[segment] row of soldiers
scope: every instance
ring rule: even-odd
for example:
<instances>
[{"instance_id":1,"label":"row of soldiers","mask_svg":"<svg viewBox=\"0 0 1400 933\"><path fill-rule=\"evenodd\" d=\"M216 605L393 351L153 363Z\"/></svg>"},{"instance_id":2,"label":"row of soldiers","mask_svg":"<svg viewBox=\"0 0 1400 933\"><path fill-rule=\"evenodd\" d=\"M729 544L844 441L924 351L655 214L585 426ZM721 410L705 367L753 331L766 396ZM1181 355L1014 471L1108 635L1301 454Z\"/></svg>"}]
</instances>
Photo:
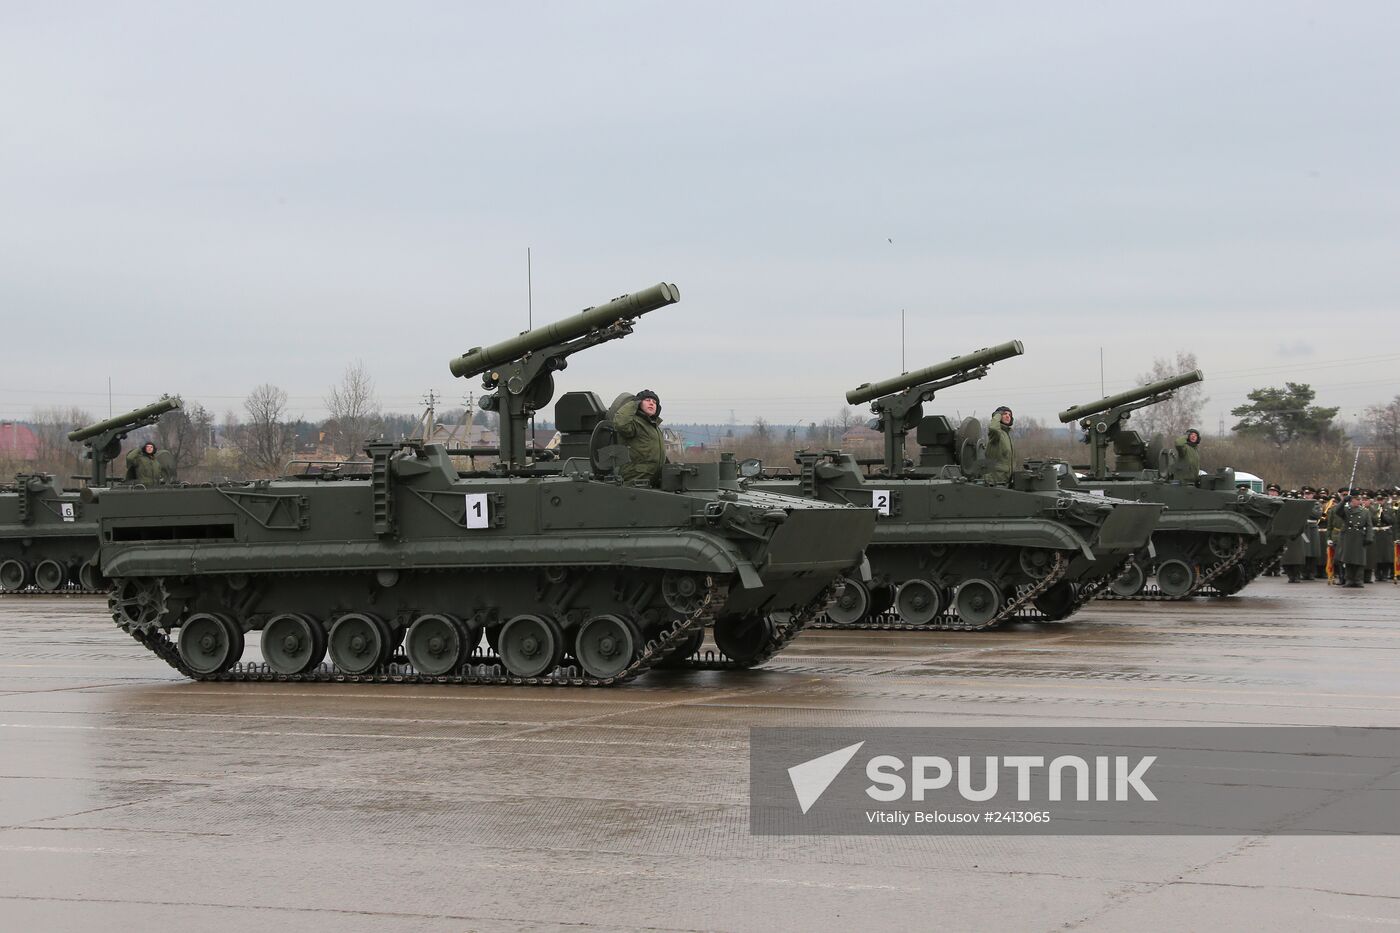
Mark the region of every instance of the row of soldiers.
<instances>
[{"instance_id":1,"label":"row of soldiers","mask_svg":"<svg viewBox=\"0 0 1400 933\"><path fill-rule=\"evenodd\" d=\"M1299 538L1290 544L1279 563L1291 583L1324 577L1332 584L1352 588L1376 581L1400 582L1400 547L1396 534L1400 519L1400 490L1374 490L1343 488L1334 493L1325 488L1304 487L1286 492L1275 483L1266 488L1267 495L1315 500L1314 519Z\"/></svg>"}]
</instances>

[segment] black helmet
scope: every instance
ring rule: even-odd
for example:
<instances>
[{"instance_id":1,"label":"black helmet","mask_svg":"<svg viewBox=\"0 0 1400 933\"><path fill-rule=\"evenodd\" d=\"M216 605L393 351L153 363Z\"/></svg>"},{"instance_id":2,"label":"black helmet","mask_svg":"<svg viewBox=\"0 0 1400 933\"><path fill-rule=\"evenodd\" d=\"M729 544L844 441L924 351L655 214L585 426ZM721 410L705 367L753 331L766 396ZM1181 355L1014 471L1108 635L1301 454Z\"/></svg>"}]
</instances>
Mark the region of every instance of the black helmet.
<instances>
[{"instance_id":1,"label":"black helmet","mask_svg":"<svg viewBox=\"0 0 1400 933\"><path fill-rule=\"evenodd\" d=\"M992 413L992 419L998 421L1001 413L1005 412L1012 415L1012 424L1014 424L1014 414L1010 408L1004 405L997 407Z\"/></svg>"},{"instance_id":2,"label":"black helmet","mask_svg":"<svg viewBox=\"0 0 1400 933\"><path fill-rule=\"evenodd\" d=\"M1188 428L1186 432L1187 443L1192 446L1196 446L1199 445L1201 435L1199 430L1195 428ZM1195 441L1191 440L1192 435L1195 435Z\"/></svg>"},{"instance_id":3,"label":"black helmet","mask_svg":"<svg viewBox=\"0 0 1400 933\"><path fill-rule=\"evenodd\" d=\"M147 452L147 448L150 447L149 453L153 454L158 450L157 446L152 440L148 440L142 443L140 450L144 453Z\"/></svg>"},{"instance_id":4,"label":"black helmet","mask_svg":"<svg viewBox=\"0 0 1400 933\"><path fill-rule=\"evenodd\" d=\"M656 402L656 417L659 418L661 413L661 403L658 395L653 390L647 389L641 389L634 395L638 403L648 398Z\"/></svg>"}]
</instances>

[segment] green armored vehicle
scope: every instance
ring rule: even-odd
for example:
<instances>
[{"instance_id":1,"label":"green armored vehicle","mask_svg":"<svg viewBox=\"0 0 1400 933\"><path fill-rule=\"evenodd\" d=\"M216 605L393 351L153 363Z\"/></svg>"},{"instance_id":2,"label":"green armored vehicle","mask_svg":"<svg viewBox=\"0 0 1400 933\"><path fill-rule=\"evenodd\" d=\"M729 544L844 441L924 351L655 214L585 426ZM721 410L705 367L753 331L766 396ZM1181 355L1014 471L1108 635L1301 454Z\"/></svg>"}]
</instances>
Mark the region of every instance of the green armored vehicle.
<instances>
[{"instance_id":1,"label":"green armored vehicle","mask_svg":"<svg viewBox=\"0 0 1400 933\"><path fill-rule=\"evenodd\" d=\"M1197 370L1062 411L1059 416L1062 423L1079 422L1092 449L1091 477L1079 480L1071 469L1064 472L1064 487L1122 499L1163 504L1168 507L1152 537L1153 559L1131 565L1103 598L1176 600L1198 595L1228 596L1238 592L1283 553L1289 542L1301 533L1313 507L1305 500L1274 498L1236 489L1234 472L1229 468L1191 478L1182 473L1175 449L1157 437L1150 444L1127 426L1133 411L1171 398L1176 390L1204 379ZM1108 450L1114 451L1114 469L1108 469ZM1193 465L1186 473L1200 473ZM1155 587L1147 579L1155 575Z\"/></svg>"},{"instance_id":2,"label":"green armored vehicle","mask_svg":"<svg viewBox=\"0 0 1400 933\"><path fill-rule=\"evenodd\" d=\"M617 472L628 460L595 393L570 392L555 407L562 457L544 462L525 444L528 420L554 398L554 375L573 353L631 334L636 317L678 301L677 288L663 283L453 360L456 377L482 376L489 394L482 406L501 415L499 459L490 470L459 471L448 448L420 442L370 443L367 476L333 472L249 483L102 492L100 570L115 583L110 605L115 623L181 672L194 679L610 685L628 680L658 665L712 668L750 667L773 655L829 605L841 579L859 567L876 518L872 509L809 503L740 489L735 462L665 466L658 482L622 483ZM258 636L263 662L240 663L248 635ZM699 652L707 625L719 652Z\"/></svg>"},{"instance_id":3,"label":"green armored vehicle","mask_svg":"<svg viewBox=\"0 0 1400 933\"><path fill-rule=\"evenodd\" d=\"M95 577L90 561L96 551L98 531L95 507L76 491L61 489L51 474L20 474L13 485L0 486L0 594L100 592L104 582ZM82 441L88 447L86 457L92 461L92 473L87 479L89 489L107 485L107 466L121 454L121 442L129 432L154 423L163 413L180 408L180 399L167 397L143 408L69 433L69 441Z\"/></svg>"},{"instance_id":4,"label":"green armored vehicle","mask_svg":"<svg viewBox=\"0 0 1400 933\"><path fill-rule=\"evenodd\" d=\"M1024 353L1020 341L1013 341L847 392L850 404L870 402L885 441L880 474L865 475L855 457L836 451L798 453L799 475L791 479L766 476L749 481L747 488L833 502L875 506L880 515L868 552L872 582L849 578L822 625L841 628L978 630L1012 620L1062 621L1113 581L1138 551L1145 551L1161 506L1119 502L1060 489L1054 464L1011 474L1009 483L988 482L984 442L975 418L955 430L946 415L924 415L924 404L944 388L984 377L995 362ZM905 463L906 438L914 430L920 451L918 464Z\"/></svg>"}]
</instances>

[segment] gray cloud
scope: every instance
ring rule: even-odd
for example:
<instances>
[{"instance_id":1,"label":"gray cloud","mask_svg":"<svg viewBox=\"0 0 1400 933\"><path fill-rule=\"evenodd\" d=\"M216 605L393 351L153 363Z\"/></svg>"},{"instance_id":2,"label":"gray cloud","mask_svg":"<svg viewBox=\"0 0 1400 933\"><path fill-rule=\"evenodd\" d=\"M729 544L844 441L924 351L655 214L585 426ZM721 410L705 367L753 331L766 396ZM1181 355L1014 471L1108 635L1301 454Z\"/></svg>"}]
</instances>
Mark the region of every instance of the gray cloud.
<instances>
[{"instance_id":1,"label":"gray cloud","mask_svg":"<svg viewBox=\"0 0 1400 933\"><path fill-rule=\"evenodd\" d=\"M645 384L665 390L673 419L822 418L848 387L899 369L899 309L907 309L909 366L1017 337L1028 352L945 399L963 413L1007 400L1040 417L1098 392L1098 347L1105 347L1107 389L1124 388L1158 356L1197 352L1215 409L1228 410L1252 387L1289 378L1315 383L1322 403L1359 407L1395 394L1396 295L1400 293L1400 121L1395 119L1397 9L1375 4L804 4L166 4L10 5L0 16L0 309L9 345L18 326L37 335L0 375L0 416L25 415L34 403L104 403L108 375L128 402L174 390L223 410L259 381L280 383L309 416L349 360L366 359L390 407L412 409L425 389L465 393L445 372L449 355L524 328L526 246L534 248L537 322L666 278L682 286L682 304L644 319L632 339L577 357L560 384L609 392ZM1325 336L1342 320L1376 331L1363 352ZM1282 346L1317 346L1312 357L1282 353Z\"/></svg>"}]
</instances>

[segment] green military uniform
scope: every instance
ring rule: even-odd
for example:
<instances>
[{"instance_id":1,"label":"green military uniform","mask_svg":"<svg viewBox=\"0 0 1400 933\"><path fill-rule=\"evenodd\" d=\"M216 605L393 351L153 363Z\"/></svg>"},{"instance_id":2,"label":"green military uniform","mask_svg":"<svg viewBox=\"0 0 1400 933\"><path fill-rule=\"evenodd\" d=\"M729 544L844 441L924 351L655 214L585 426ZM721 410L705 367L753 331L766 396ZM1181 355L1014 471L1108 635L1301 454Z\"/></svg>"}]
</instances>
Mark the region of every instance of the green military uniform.
<instances>
[{"instance_id":1,"label":"green military uniform","mask_svg":"<svg viewBox=\"0 0 1400 933\"><path fill-rule=\"evenodd\" d=\"M1005 485L1009 483L1014 467L1014 447L1009 428L1000 422L1000 413L1008 409L1000 408L993 414L988 426L986 458L987 466L984 477L989 484Z\"/></svg>"},{"instance_id":2,"label":"green military uniform","mask_svg":"<svg viewBox=\"0 0 1400 933\"><path fill-rule=\"evenodd\" d=\"M126 457L125 466L125 477L127 481L153 486L160 484L164 477L166 472L154 453L150 454L145 453L144 445L129 452Z\"/></svg>"},{"instance_id":3,"label":"green military uniform","mask_svg":"<svg viewBox=\"0 0 1400 933\"><path fill-rule=\"evenodd\" d=\"M1304 532L1308 543L1303 575L1303 580L1314 580L1321 574L1325 575L1326 548L1321 533L1320 524L1323 513L1322 504L1314 499L1313 510Z\"/></svg>"},{"instance_id":4,"label":"green military uniform","mask_svg":"<svg viewBox=\"0 0 1400 933\"><path fill-rule=\"evenodd\" d=\"M1308 556L1309 534L1306 529L1289 542L1281 556L1280 563L1290 583L1300 582L1303 576L1303 570Z\"/></svg>"},{"instance_id":5,"label":"green military uniform","mask_svg":"<svg viewBox=\"0 0 1400 933\"><path fill-rule=\"evenodd\" d=\"M1313 487L1305 485L1301 490L1300 497L1312 503L1312 512L1304 529L1305 549L1304 565L1302 571L1302 580L1315 580L1320 562L1325 553L1321 543L1317 521L1321 513L1321 504L1316 498L1317 491Z\"/></svg>"},{"instance_id":6,"label":"green military uniform","mask_svg":"<svg viewBox=\"0 0 1400 933\"><path fill-rule=\"evenodd\" d=\"M1368 546L1374 541L1374 529L1372 515L1368 509L1356 504L1347 505L1343 504L1332 509L1329 527L1332 539L1336 544L1335 561L1344 566L1345 587L1361 587L1366 567L1365 563Z\"/></svg>"},{"instance_id":7,"label":"green military uniform","mask_svg":"<svg viewBox=\"0 0 1400 933\"><path fill-rule=\"evenodd\" d=\"M1174 443L1177 457L1171 468L1169 479L1193 484L1197 483L1200 473L1200 456L1198 446L1200 441L1195 445L1190 444L1187 436L1180 436Z\"/></svg>"},{"instance_id":8,"label":"green military uniform","mask_svg":"<svg viewBox=\"0 0 1400 933\"><path fill-rule=\"evenodd\" d=\"M1375 540L1373 556L1373 565L1375 569L1375 579L1383 581L1392 579L1394 570L1393 565L1395 545L1394 527L1396 522L1396 514L1394 509L1383 497L1374 504L1373 518L1375 526Z\"/></svg>"},{"instance_id":9,"label":"green military uniform","mask_svg":"<svg viewBox=\"0 0 1400 933\"><path fill-rule=\"evenodd\" d=\"M639 409L640 398L635 398L621 406L613 417L613 424L619 436L628 448L631 460L621 468L622 479L629 483L646 483L659 487L663 465L666 461L664 438L662 434L659 403L656 416L650 417Z\"/></svg>"}]
</instances>

